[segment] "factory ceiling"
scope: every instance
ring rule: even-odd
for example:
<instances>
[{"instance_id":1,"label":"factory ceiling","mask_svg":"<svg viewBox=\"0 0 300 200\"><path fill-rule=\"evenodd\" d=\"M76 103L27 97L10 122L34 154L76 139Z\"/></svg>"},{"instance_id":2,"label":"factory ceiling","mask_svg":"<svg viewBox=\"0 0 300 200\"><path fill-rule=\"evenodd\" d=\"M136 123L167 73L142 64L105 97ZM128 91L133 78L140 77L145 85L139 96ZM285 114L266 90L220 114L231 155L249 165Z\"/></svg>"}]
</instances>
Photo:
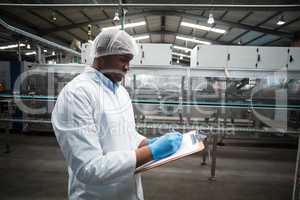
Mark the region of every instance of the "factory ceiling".
<instances>
[{"instance_id":1,"label":"factory ceiling","mask_svg":"<svg viewBox=\"0 0 300 200\"><path fill-rule=\"evenodd\" d=\"M12 26L16 27L52 41L69 47L77 41L84 42L94 38L103 28L115 25L113 21L117 11L120 17L122 10L126 9L126 20L125 24L138 23L142 22L140 26L126 28L126 31L134 37L148 36L138 42L163 43L171 43L182 47L193 48L196 44L193 40L182 40L182 38L188 38L213 44L240 45L279 46L289 46L299 37L300 25L300 5L299 1L286 0L286 1L275 0L253 1L240 0L234 1L230 0L226 1L222 0L208 1L169 1L165 0L139 1L102 1L98 0L82 1L70 1L72 0L60 1L39 1L1 1L0 6L0 19ZM8 31L2 25L0 28L0 44L9 44L21 38L18 34ZM214 23L208 24L208 18L213 18Z\"/></svg>"}]
</instances>

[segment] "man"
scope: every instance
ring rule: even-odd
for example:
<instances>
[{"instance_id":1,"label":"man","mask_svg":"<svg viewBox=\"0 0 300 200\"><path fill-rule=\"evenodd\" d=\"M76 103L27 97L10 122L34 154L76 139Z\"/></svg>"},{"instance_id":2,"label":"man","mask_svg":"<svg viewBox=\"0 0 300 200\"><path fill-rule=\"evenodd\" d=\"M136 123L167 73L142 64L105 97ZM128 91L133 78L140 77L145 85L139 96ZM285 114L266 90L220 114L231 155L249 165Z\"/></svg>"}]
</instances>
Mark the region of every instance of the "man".
<instances>
[{"instance_id":1,"label":"man","mask_svg":"<svg viewBox=\"0 0 300 200\"><path fill-rule=\"evenodd\" d=\"M94 62L92 67L87 67L84 72L75 78L64 87L59 96L52 114L52 123L57 139L68 165L69 179L69 198L72 200L88 200L92 199L111 200L128 200L143 199L143 193L141 183L140 175L134 173L137 167L149 161L161 159L175 152L179 147L183 136L177 132L165 134L164 136L149 140L136 132L132 105L126 89L117 83L123 79L123 77L128 70L130 61L136 53L136 43L126 32L115 29L101 32L96 38L93 43L92 54Z\"/></svg>"}]
</instances>

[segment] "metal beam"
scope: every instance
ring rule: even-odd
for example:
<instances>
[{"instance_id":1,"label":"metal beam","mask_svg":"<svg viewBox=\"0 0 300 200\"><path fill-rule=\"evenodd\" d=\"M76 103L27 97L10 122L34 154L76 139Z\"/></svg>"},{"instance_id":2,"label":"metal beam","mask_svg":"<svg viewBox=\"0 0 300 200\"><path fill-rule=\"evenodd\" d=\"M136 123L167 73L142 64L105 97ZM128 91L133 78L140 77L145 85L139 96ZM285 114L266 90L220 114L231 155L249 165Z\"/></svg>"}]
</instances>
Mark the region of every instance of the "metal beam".
<instances>
[{"instance_id":1,"label":"metal beam","mask_svg":"<svg viewBox=\"0 0 300 200\"><path fill-rule=\"evenodd\" d=\"M259 27L259 26L264 24L278 15L282 13L282 11L279 11L275 13L266 19L256 25L255 27ZM233 43L236 39L240 38L245 35L251 31L256 31L254 30L248 30L246 31L232 39L230 42L231 43ZM263 33L267 34L264 32L263 32ZM270 32L269 34L271 34ZM291 39L290 37L289 39ZM294 39L294 36L293 37Z\"/></svg>"},{"instance_id":2,"label":"metal beam","mask_svg":"<svg viewBox=\"0 0 300 200\"><path fill-rule=\"evenodd\" d=\"M4 37L0 36L0 41L1 39L3 43L3 41L6 42L10 40Z\"/></svg>"},{"instance_id":3,"label":"metal beam","mask_svg":"<svg viewBox=\"0 0 300 200\"><path fill-rule=\"evenodd\" d=\"M200 15L201 17L204 17L204 14L205 14L205 10L202 11ZM193 29L191 30L190 35L193 35L195 30L195 29ZM196 24L199 24L200 21L199 19L196 20ZM180 26L181 24L179 24ZM181 23L181 22L180 22Z\"/></svg>"},{"instance_id":4,"label":"metal beam","mask_svg":"<svg viewBox=\"0 0 300 200\"><path fill-rule=\"evenodd\" d=\"M276 39L265 43L261 45L263 46L267 46L282 39L282 37L281 39L280 37Z\"/></svg>"},{"instance_id":5,"label":"metal beam","mask_svg":"<svg viewBox=\"0 0 300 200\"><path fill-rule=\"evenodd\" d=\"M102 9L102 13L105 15L106 19L109 19L110 17L105 10Z\"/></svg>"},{"instance_id":6,"label":"metal beam","mask_svg":"<svg viewBox=\"0 0 300 200\"><path fill-rule=\"evenodd\" d=\"M286 23L275 29L276 30L278 30L289 25L298 21L300 21L300 17L298 17ZM274 42L281 40L283 38L279 37L281 38L278 38L272 41L270 41L262 45L265 46L271 44ZM294 34L297 35L297 34L298 33Z\"/></svg>"},{"instance_id":7,"label":"metal beam","mask_svg":"<svg viewBox=\"0 0 300 200\"><path fill-rule=\"evenodd\" d=\"M57 25L56 25L52 22L48 20L48 19L33 11L29 10L26 11L33 15L43 20L44 21L45 21L55 27L57 27ZM83 40L71 32L69 31L64 31L67 33L72 36L78 40ZM44 35L43 33L42 36Z\"/></svg>"},{"instance_id":8,"label":"metal beam","mask_svg":"<svg viewBox=\"0 0 300 200\"><path fill-rule=\"evenodd\" d=\"M6 17L9 21L13 21L15 23L19 25L24 29L28 28L27 29L27 31L29 31L34 34L41 36L40 34L41 30L37 29L35 24L34 24L31 22L27 21L22 18L18 17L20 16L13 15L13 14L2 9L0 11L2 16ZM59 40L56 42L59 42L64 45L66 45L70 42L59 36L55 36L56 40ZM53 39L52 36L51 39Z\"/></svg>"},{"instance_id":9,"label":"metal beam","mask_svg":"<svg viewBox=\"0 0 300 200\"><path fill-rule=\"evenodd\" d=\"M149 22L146 16L144 16L144 17L146 24L146 31L149 33L150 32L149 23ZM150 41L152 44L152 41L153 43L152 38L150 33L149 36Z\"/></svg>"},{"instance_id":10,"label":"metal beam","mask_svg":"<svg viewBox=\"0 0 300 200\"><path fill-rule=\"evenodd\" d=\"M177 28L176 29L177 34L179 31L180 25L183 19L183 17L181 15L180 17ZM174 42L175 44L176 38L175 36Z\"/></svg>"},{"instance_id":11,"label":"metal beam","mask_svg":"<svg viewBox=\"0 0 300 200\"><path fill-rule=\"evenodd\" d=\"M166 7L173 10L176 9L183 10L183 9L187 10L196 9L207 9L212 10L210 9L218 10L216 9L247 10L282 10L300 10L300 4L275 4L277 5L272 4L266 5L268 4L132 4L128 3L116 4L27 4L5 3L1 3L0 6L3 7L11 7L44 8L58 8L77 7L82 8L89 7L114 8L122 6L126 8L157 8Z\"/></svg>"},{"instance_id":12,"label":"metal beam","mask_svg":"<svg viewBox=\"0 0 300 200\"><path fill-rule=\"evenodd\" d=\"M288 33L284 32L276 31L269 29L259 27L255 26L252 26L235 22L233 22L226 20L220 20L217 18L215 18L215 23L219 23L229 27L234 27L249 30L260 32L268 34L277 35L282 37L293 38L294 38L294 35L292 33ZM177 15L175 16L181 15L186 18L189 18L195 20L199 19L206 20L208 19L205 17L199 16L194 14L178 12L169 12L165 14L167 15L168 14L173 15Z\"/></svg>"},{"instance_id":13,"label":"metal beam","mask_svg":"<svg viewBox=\"0 0 300 200\"><path fill-rule=\"evenodd\" d=\"M80 10L80 13L84 16L90 21L93 20L82 10ZM92 31L92 35L94 38L95 35ZM95 26L99 29L101 28L97 25Z\"/></svg>"},{"instance_id":14,"label":"metal beam","mask_svg":"<svg viewBox=\"0 0 300 200\"><path fill-rule=\"evenodd\" d=\"M234 27L242 29L255 31L264 33L269 34L275 35L292 39L293 39L295 34L278 31L276 31L269 29L243 24L226 20L220 20L219 18L215 18L215 23L219 23L229 27ZM159 15L172 16L181 16L188 19L197 20L207 20L207 18L203 16L184 12L170 11L150 11L146 12L142 12L134 13L127 14L127 18L132 17L142 17L152 15L156 15L161 16ZM95 19L95 20L83 22L75 24L57 27L56 28L44 30L44 34L48 34L59 31L64 31L70 29L76 28L82 26L84 26L91 23L92 24L96 23L97 24L106 24L112 21L110 20L112 19Z\"/></svg>"},{"instance_id":15,"label":"metal beam","mask_svg":"<svg viewBox=\"0 0 300 200\"><path fill-rule=\"evenodd\" d=\"M34 24L30 22L25 20L24 18L20 18L20 17L15 15L10 12L5 11L7 10L0 9L1 15L6 18L22 26L22 28L26 28L31 30L30 31L38 32L38 29L36 29L36 25L34 25Z\"/></svg>"},{"instance_id":16,"label":"metal beam","mask_svg":"<svg viewBox=\"0 0 300 200\"><path fill-rule=\"evenodd\" d=\"M63 13L58 10L53 10L53 12L57 13L59 15L67 21L72 24L75 24L70 18L66 17ZM88 32L82 27L78 27L86 34L88 34Z\"/></svg>"},{"instance_id":17,"label":"metal beam","mask_svg":"<svg viewBox=\"0 0 300 200\"><path fill-rule=\"evenodd\" d=\"M250 11L245 14L247 15L244 15L239 21L238 19L238 23L240 23L254 13L252 12L254 11ZM221 39L222 36L223 38L224 34L221 34L217 39L216 37L216 41L220 41L218 40ZM229 33L233 28L234 27L230 27L228 30Z\"/></svg>"},{"instance_id":18,"label":"metal beam","mask_svg":"<svg viewBox=\"0 0 300 200\"><path fill-rule=\"evenodd\" d=\"M249 41L248 41L242 45L247 45L255 41L256 40L257 40L267 35L265 34L261 34L263 35L260 35L254 38Z\"/></svg>"}]
</instances>

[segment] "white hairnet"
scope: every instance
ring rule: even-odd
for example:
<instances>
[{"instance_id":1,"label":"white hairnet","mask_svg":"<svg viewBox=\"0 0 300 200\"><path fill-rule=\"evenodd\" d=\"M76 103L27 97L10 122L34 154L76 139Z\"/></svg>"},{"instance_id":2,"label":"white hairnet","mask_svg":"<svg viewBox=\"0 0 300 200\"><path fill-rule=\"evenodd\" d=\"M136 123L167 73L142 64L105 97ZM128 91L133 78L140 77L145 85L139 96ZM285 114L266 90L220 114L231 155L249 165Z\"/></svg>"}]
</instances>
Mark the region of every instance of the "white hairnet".
<instances>
[{"instance_id":1,"label":"white hairnet","mask_svg":"<svg viewBox=\"0 0 300 200\"><path fill-rule=\"evenodd\" d=\"M136 43L134 39L128 34L124 31L117 28L113 28L115 29L110 29L102 31L98 36L94 39L91 51L91 55L92 59L103 56L110 55L120 55L129 54L133 56L137 55L138 51L138 48Z\"/></svg>"}]
</instances>

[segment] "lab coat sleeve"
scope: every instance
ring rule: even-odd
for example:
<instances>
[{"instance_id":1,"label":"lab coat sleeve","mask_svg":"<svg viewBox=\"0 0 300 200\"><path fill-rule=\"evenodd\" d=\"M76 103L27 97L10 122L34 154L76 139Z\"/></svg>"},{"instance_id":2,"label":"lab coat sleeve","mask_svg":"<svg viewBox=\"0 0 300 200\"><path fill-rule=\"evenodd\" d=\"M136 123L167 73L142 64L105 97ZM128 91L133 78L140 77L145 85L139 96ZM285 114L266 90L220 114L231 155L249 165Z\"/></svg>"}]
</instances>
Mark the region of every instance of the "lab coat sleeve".
<instances>
[{"instance_id":1,"label":"lab coat sleeve","mask_svg":"<svg viewBox=\"0 0 300 200\"><path fill-rule=\"evenodd\" d=\"M139 146L144 139L145 139L147 138L136 131L137 147L138 146Z\"/></svg>"},{"instance_id":2,"label":"lab coat sleeve","mask_svg":"<svg viewBox=\"0 0 300 200\"><path fill-rule=\"evenodd\" d=\"M71 90L66 89L66 90L62 92L57 101L52 114L52 124L59 144L66 160L72 171L78 180L86 184L110 184L128 177L129 176L134 176L134 173L136 165L136 158L135 151L117 151L104 154L99 141L99 137L93 117L93 104L88 96L87 92L81 89Z\"/></svg>"},{"instance_id":3,"label":"lab coat sleeve","mask_svg":"<svg viewBox=\"0 0 300 200\"><path fill-rule=\"evenodd\" d=\"M142 135L138 132L137 131L135 128L136 126L134 116L133 107L131 102L130 104L131 114L130 114L132 118L133 124L135 135L136 141L135 139L136 143L136 147L138 147L143 140L147 138L146 137ZM129 94L128 97L129 99Z\"/></svg>"}]
</instances>

